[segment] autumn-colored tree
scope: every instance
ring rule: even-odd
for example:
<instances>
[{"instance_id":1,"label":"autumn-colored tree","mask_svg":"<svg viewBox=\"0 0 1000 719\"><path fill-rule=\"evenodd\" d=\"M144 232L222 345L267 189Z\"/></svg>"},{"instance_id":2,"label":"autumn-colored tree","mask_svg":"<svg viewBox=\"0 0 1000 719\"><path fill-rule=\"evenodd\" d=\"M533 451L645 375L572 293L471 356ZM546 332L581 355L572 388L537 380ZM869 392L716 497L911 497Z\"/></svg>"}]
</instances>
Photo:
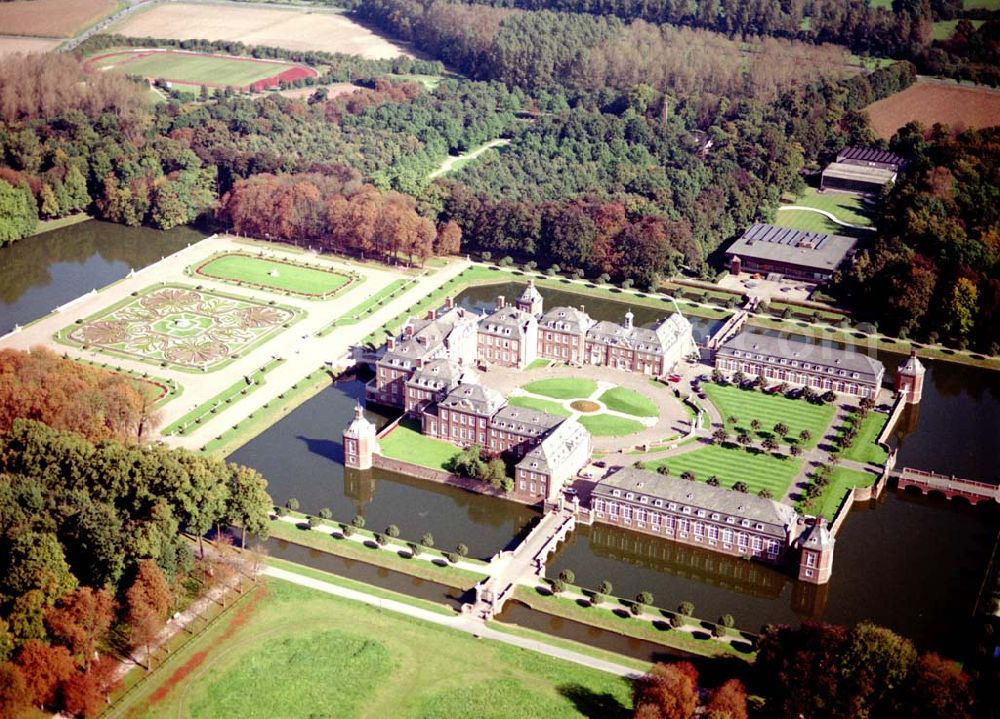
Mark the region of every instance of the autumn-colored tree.
<instances>
[{"instance_id":1,"label":"autumn-colored tree","mask_svg":"<svg viewBox=\"0 0 1000 719\"><path fill-rule=\"evenodd\" d=\"M59 685L74 673L75 667L70 651L62 646L50 646L39 640L31 639L23 645L18 655L17 664L24 676L27 690L33 704L42 708L53 705Z\"/></svg>"},{"instance_id":2,"label":"autumn-colored tree","mask_svg":"<svg viewBox=\"0 0 1000 719\"><path fill-rule=\"evenodd\" d=\"M150 649L152 643L162 628L171 602L171 593L163 574L154 561L144 560L139 563L136 579L126 593L127 620L131 629L131 638L134 646L144 646L147 657L147 670L151 670L152 664Z\"/></svg>"},{"instance_id":3,"label":"autumn-colored tree","mask_svg":"<svg viewBox=\"0 0 1000 719\"><path fill-rule=\"evenodd\" d=\"M453 255L459 253L461 246L461 240L462 234L459 226L454 220L451 220L438 226L435 248L435 253L439 255Z\"/></svg>"},{"instance_id":4,"label":"autumn-colored tree","mask_svg":"<svg viewBox=\"0 0 1000 719\"><path fill-rule=\"evenodd\" d=\"M24 674L20 667L14 663L9 661L0 663L0 716L9 719L19 719L27 713L32 703L32 698L29 693L28 684Z\"/></svg>"},{"instance_id":5,"label":"autumn-colored tree","mask_svg":"<svg viewBox=\"0 0 1000 719\"><path fill-rule=\"evenodd\" d=\"M115 690L119 681L115 677L119 666L117 661L109 656L103 656L86 670L76 672L62 684L61 691L65 711L73 715L81 715L85 717L93 717L99 714L105 707L108 695Z\"/></svg>"},{"instance_id":6,"label":"autumn-colored tree","mask_svg":"<svg viewBox=\"0 0 1000 719\"><path fill-rule=\"evenodd\" d=\"M114 617L114 600L111 594L103 589L94 590L89 587L80 587L62 599L59 605L48 610L45 620L53 637L65 643L72 653L79 658L84 669L89 667L92 661L97 640L106 633Z\"/></svg>"},{"instance_id":7,"label":"autumn-colored tree","mask_svg":"<svg viewBox=\"0 0 1000 719\"><path fill-rule=\"evenodd\" d=\"M657 662L650 671L636 682L633 691L633 702L636 719L689 719L693 714L697 706L697 698L696 689L688 673L682 668Z\"/></svg>"},{"instance_id":8,"label":"autumn-colored tree","mask_svg":"<svg viewBox=\"0 0 1000 719\"><path fill-rule=\"evenodd\" d=\"M969 684L969 678L955 662L947 660L934 653L929 652L920 656L914 665L906 682L901 688L900 695L902 700L897 708L896 716L902 719L969 719L972 705Z\"/></svg>"},{"instance_id":9,"label":"autumn-colored tree","mask_svg":"<svg viewBox=\"0 0 1000 719\"><path fill-rule=\"evenodd\" d=\"M710 719L748 719L746 689L739 679L731 679L725 682L712 693L711 698L706 706L706 716Z\"/></svg>"},{"instance_id":10,"label":"autumn-colored tree","mask_svg":"<svg viewBox=\"0 0 1000 719\"><path fill-rule=\"evenodd\" d=\"M8 349L0 350L0 432L7 432L17 418L37 419L55 428L74 431L91 440L118 439L123 440L136 439L140 431L147 432L155 428L157 420L149 389L142 388L128 377L61 358L49 350L39 347L27 352Z\"/></svg>"}]
</instances>

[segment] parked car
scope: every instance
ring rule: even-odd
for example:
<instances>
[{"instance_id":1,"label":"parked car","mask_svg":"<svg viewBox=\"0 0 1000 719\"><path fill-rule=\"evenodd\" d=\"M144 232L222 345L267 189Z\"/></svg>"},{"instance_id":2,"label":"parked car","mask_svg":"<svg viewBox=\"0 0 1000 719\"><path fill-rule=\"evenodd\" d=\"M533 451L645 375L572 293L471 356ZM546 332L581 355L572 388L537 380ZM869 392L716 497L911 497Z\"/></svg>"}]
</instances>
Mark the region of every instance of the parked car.
<instances>
[{"instance_id":1,"label":"parked car","mask_svg":"<svg viewBox=\"0 0 1000 719\"><path fill-rule=\"evenodd\" d=\"M681 375L675 374L668 376L668 380L673 383L678 383L682 380Z\"/></svg>"},{"instance_id":2,"label":"parked car","mask_svg":"<svg viewBox=\"0 0 1000 719\"><path fill-rule=\"evenodd\" d=\"M605 461L601 460L593 462L593 466L600 468L604 468L607 466Z\"/></svg>"},{"instance_id":3,"label":"parked car","mask_svg":"<svg viewBox=\"0 0 1000 719\"><path fill-rule=\"evenodd\" d=\"M567 487L563 490L566 495L571 496L576 496L578 493L576 489L572 487Z\"/></svg>"}]
</instances>

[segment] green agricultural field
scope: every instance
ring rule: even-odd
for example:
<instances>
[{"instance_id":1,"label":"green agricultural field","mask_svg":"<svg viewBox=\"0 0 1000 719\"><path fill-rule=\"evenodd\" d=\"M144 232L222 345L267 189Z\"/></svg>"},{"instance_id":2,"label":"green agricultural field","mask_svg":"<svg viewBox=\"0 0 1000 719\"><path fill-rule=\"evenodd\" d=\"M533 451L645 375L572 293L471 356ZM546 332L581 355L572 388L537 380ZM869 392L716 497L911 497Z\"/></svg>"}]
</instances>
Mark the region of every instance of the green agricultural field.
<instances>
[{"instance_id":1,"label":"green agricultural field","mask_svg":"<svg viewBox=\"0 0 1000 719\"><path fill-rule=\"evenodd\" d=\"M743 448L716 446L712 445L665 459L644 464L650 470L663 465L667 466L671 476L678 477L686 471L694 472L697 481L705 481L714 474L720 481L721 486L731 488L736 481L744 481L749 485L751 493L756 494L763 489L768 489L775 500L780 500L786 493L792 481L802 468L802 460L786 456L779 458L761 451L749 452Z\"/></svg>"},{"instance_id":2,"label":"green agricultural field","mask_svg":"<svg viewBox=\"0 0 1000 719\"><path fill-rule=\"evenodd\" d=\"M564 378L554 378L531 382L522 388L528 392L562 400L570 399L587 398L597 390L597 385L595 381L586 379Z\"/></svg>"},{"instance_id":3,"label":"green agricultural field","mask_svg":"<svg viewBox=\"0 0 1000 719\"><path fill-rule=\"evenodd\" d=\"M842 454L843 458L860 462L881 465L885 464L887 457L886 451L875 442L887 420L887 416L881 413L869 412L865 417L860 426L854 442Z\"/></svg>"},{"instance_id":4,"label":"green agricultural field","mask_svg":"<svg viewBox=\"0 0 1000 719\"><path fill-rule=\"evenodd\" d=\"M1000 10L1000 0L964 0L963 4L963 8L967 10L977 9Z\"/></svg>"},{"instance_id":5,"label":"green agricultural field","mask_svg":"<svg viewBox=\"0 0 1000 719\"><path fill-rule=\"evenodd\" d=\"M615 719L630 716L630 685L624 679L509 646L477 639L455 630L417 621L271 578L262 598L237 610L179 652L168 665L128 697L126 705L112 710L113 717L142 716L151 719L235 717L307 717L398 718L533 717L558 718L596 715L582 711L580 701L600 702L600 716Z\"/></svg>"},{"instance_id":6,"label":"green agricultural field","mask_svg":"<svg viewBox=\"0 0 1000 719\"><path fill-rule=\"evenodd\" d=\"M647 397L635 391L621 387L615 387L606 391L598 398L608 409L640 417L659 417L659 412L655 403Z\"/></svg>"},{"instance_id":7,"label":"green agricultural field","mask_svg":"<svg viewBox=\"0 0 1000 719\"><path fill-rule=\"evenodd\" d=\"M379 442L382 454L387 457L416 464L438 470L445 470L445 465L460 451L458 447L448 442L421 435L419 422L406 420Z\"/></svg>"},{"instance_id":8,"label":"green agricultural field","mask_svg":"<svg viewBox=\"0 0 1000 719\"><path fill-rule=\"evenodd\" d=\"M355 279L349 275L329 269L309 267L293 262L269 259L236 252L221 255L211 259L194 269L196 275L232 283L248 284L267 290L288 292L313 298L326 298L338 292Z\"/></svg>"},{"instance_id":9,"label":"green agricultural field","mask_svg":"<svg viewBox=\"0 0 1000 719\"><path fill-rule=\"evenodd\" d=\"M762 426L759 436L763 437L773 433L772 428L779 423L784 423L790 428L786 438L776 438L780 443L799 443L798 436L802 430L808 430L812 436L808 442L802 443L802 447L813 447L823 435L834 417L835 409L832 405L814 404L801 399L793 400L782 396L765 394L756 390L743 390L733 385L720 386L713 383L704 383L703 390L727 422L727 431L733 431L733 425L728 423L729 417L737 417L736 430L750 432L750 421L758 419Z\"/></svg>"},{"instance_id":10,"label":"green agricultural field","mask_svg":"<svg viewBox=\"0 0 1000 719\"><path fill-rule=\"evenodd\" d=\"M533 397L523 396L511 396L508 400L508 404L515 406L527 408L562 416L569 417L572 413L560 404L556 402Z\"/></svg>"},{"instance_id":11,"label":"green agricultural field","mask_svg":"<svg viewBox=\"0 0 1000 719\"><path fill-rule=\"evenodd\" d=\"M582 415L577 419L593 436L622 436L642 431L646 428L641 422L612 415L602 413L591 415Z\"/></svg>"},{"instance_id":12,"label":"green agricultural field","mask_svg":"<svg viewBox=\"0 0 1000 719\"><path fill-rule=\"evenodd\" d=\"M835 467L831 473L831 480L823 493L817 499L813 509L818 515L832 521L845 496L855 487L867 487L872 485L876 479L875 475L866 472L862 472L841 467Z\"/></svg>"},{"instance_id":13,"label":"green agricultural field","mask_svg":"<svg viewBox=\"0 0 1000 719\"><path fill-rule=\"evenodd\" d=\"M109 56L95 61L93 66L132 75L166 79L173 82L196 85L217 85L246 86L258 81L273 77L295 66L289 64L269 62L258 62L217 56L171 52L157 52L145 54L128 52Z\"/></svg>"}]
</instances>

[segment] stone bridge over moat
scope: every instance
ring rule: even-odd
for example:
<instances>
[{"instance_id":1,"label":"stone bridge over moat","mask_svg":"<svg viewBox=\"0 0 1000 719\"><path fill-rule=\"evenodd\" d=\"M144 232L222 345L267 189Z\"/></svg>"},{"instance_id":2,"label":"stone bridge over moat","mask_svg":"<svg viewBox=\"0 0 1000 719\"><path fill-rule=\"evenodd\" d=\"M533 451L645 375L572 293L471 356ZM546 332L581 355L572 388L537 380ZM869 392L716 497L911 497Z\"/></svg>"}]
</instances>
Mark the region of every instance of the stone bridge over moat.
<instances>
[{"instance_id":1,"label":"stone bridge over moat","mask_svg":"<svg viewBox=\"0 0 1000 719\"><path fill-rule=\"evenodd\" d=\"M972 480L909 468L903 468L897 476L897 486L901 491L911 487L917 488L921 493L939 492L949 499L956 497L961 497L973 504L991 501L1000 502L1000 486Z\"/></svg>"},{"instance_id":2,"label":"stone bridge over moat","mask_svg":"<svg viewBox=\"0 0 1000 719\"><path fill-rule=\"evenodd\" d=\"M491 619L502 610L504 605L512 596L517 585L527 577L542 577L549 557L576 527L580 514L575 503L572 507L559 507L545 513L538 524L530 532L513 550L500 552L491 559L489 567L490 575L475 586L475 604L465 606L474 616L484 619Z\"/></svg>"}]
</instances>

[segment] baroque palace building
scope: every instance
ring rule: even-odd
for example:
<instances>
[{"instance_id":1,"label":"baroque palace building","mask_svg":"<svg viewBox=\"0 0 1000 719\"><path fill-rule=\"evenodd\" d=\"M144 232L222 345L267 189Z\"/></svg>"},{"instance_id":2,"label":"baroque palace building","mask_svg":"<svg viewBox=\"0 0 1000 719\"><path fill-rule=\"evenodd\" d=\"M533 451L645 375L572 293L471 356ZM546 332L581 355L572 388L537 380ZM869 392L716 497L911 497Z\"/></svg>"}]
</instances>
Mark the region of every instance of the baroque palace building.
<instances>
[{"instance_id":1,"label":"baroque palace building","mask_svg":"<svg viewBox=\"0 0 1000 719\"><path fill-rule=\"evenodd\" d=\"M590 460L591 436L577 421L531 409L507 405L506 397L482 384L476 368L496 365L521 369L539 357L572 364L598 365L658 377L669 373L680 359L696 350L690 323L677 312L650 328L634 327L632 312L627 313L623 324L593 320L581 308L559 307L543 312L543 298L531 281L512 307L500 296L492 313L478 315L457 306L450 297L440 311L430 310L424 318L407 320L400 336L390 337L375 364L375 376L366 389L367 400L400 409L420 421L423 434L464 446L479 444L487 454L517 458L514 493L523 499L553 501L563 486Z\"/></svg>"},{"instance_id":2,"label":"baroque palace building","mask_svg":"<svg viewBox=\"0 0 1000 719\"><path fill-rule=\"evenodd\" d=\"M625 466L610 474L595 485L591 498L591 510L596 521L737 557L750 558L781 565L797 559L799 579L811 583L826 583L831 575L835 540L821 521L809 522L788 505L753 495Z\"/></svg>"},{"instance_id":3,"label":"baroque palace building","mask_svg":"<svg viewBox=\"0 0 1000 719\"><path fill-rule=\"evenodd\" d=\"M884 366L880 361L860 352L804 342L799 340L744 332L721 345L715 355L715 368L728 376L738 372L767 381L809 387L820 392L830 391L860 398L876 398L884 377Z\"/></svg>"}]
</instances>

